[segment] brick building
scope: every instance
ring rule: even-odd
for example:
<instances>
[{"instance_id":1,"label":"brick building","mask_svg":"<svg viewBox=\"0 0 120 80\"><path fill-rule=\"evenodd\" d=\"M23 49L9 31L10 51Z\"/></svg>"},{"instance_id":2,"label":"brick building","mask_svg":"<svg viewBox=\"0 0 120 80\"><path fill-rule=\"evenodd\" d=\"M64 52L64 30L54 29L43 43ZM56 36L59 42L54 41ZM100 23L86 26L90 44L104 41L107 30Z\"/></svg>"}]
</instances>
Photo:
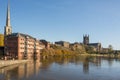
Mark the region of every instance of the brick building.
<instances>
[{"instance_id":1,"label":"brick building","mask_svg":"<svg viewBox=\"0 0 120 80\"><path fill-rule=\"evenodd\" d=\"M49 49L50 47L50 42L49 42L45 40L40 40L41 43L44 44L46 49Z\"/></svg>"},{"instance_id":2,"label":"brick building","mask_svg":"<svg viewBox=\"0 0 120 80\"><path fill-rule=\"evenodd\" d=\"M96 52L101 52L102 46L101 48L101 43L91 43L87 45L93 47L93 50Z\"/></svg>"},{"instance_id":3,"label":"brick building","mask_svg":"<svg viewBox=\"0 0 120 80\"><path fill-rule=\"evenodd\" d=\"M13 57L23 58L26 57L28 58L36 56L40 56L40 49L41 51L40 41L28 35L20 33L12 33L11 35L7 35L5 39L5 54L10 56Z\"/></svg>"},{"instance_id":4,"label":"brick building","mask_svg":"<svg viewBox=\"0 0 120 80\"><path fill-rule=\"evenodd\" d=\"M59 41L54 43L57 45L62 46L68 48L70 47L70 43L65 41Z\"/></svg>"}]
</instances>

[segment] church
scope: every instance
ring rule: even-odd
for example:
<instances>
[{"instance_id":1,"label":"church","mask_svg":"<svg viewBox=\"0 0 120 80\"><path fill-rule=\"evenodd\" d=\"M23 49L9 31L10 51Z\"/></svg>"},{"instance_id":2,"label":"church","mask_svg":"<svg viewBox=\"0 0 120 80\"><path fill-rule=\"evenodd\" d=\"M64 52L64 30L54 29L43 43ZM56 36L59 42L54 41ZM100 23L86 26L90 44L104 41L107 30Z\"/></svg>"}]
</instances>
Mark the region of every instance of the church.
<instances>
[{"instance_id":1,"label":"church","mask_svg":"<svg viewBox=\"0 0 120 80\"><path fill-rule=\"evenodd\" d=\"M84 45L92 47L95 52L100 52L102 50L101 43L89 43L89 35L83 35L83 43Z\"/></svg>"}]
</instances>

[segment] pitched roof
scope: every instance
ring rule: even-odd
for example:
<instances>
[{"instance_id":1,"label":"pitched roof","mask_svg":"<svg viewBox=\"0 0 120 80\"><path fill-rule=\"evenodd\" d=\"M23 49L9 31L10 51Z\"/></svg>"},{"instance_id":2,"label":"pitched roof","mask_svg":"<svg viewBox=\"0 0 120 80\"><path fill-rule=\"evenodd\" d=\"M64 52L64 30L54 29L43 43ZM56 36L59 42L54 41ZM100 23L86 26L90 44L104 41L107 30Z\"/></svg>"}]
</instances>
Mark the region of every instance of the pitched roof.
<instances>
[{"instance_id":1,"label":"pitched roof","mask_svg":"<svg viewBox=\"0 0 120 80\"><path fill-rule=\"evenodd\" d=\"M9 37L17 37L21 36L27 38L28 37L33 39L37 39L27 34L19 33L13 33L9 35L6 36Z\"/></svg>"}]
</instances>

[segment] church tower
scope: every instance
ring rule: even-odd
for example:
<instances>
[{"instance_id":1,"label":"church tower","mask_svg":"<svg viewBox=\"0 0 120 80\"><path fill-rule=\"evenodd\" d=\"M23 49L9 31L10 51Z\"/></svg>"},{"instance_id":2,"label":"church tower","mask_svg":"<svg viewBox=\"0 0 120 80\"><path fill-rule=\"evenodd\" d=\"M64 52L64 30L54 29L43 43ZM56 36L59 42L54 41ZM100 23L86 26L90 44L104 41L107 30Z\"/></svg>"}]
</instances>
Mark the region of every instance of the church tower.
<instances>
[{"instance_id":1,"label":"church tower","mask_svg":"<svg viewBox=\"0 0 120 80\"><path fill-rule=\"evenodd\" d=\"M5 28L4 29L4 35L6 36L12 34L12 28L10 22L10 9L9 0L8 2L7 11L6 24Z\"/></svg>"},{"instance_id":2,"label":"church tower","mask_svg":"<svg viewBox=\"0 0 120 80\"><path fill-rule=\"evenodd\" d=\"M85 45L89 44L89 35L85 35L85 37L83 34L83 44Z\"/></svg>"}]
</instances>

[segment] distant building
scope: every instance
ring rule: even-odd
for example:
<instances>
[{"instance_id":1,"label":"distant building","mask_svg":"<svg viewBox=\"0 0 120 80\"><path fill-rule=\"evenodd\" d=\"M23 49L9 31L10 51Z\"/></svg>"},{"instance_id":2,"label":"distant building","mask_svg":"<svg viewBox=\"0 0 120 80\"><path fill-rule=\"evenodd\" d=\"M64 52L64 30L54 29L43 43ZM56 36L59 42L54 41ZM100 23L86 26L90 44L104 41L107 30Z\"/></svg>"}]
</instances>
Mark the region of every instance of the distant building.
<instances>
[{"instance_id":1,"label":"distant building","mask_svg":"<svg viewBox=\"0 0 120 80\"><path fill-rule=\"evenodd\" d=\"M102 48L101 43L89 43L89 35L85 35L84 37L83 35L83 44L94 48L92 49L96 52L100 52Z\"/></svg>"},{"instance_id":2,"label":"distant building","mask_svg":"<svg viewBox=\"0 0 120 80\"><path fill-rule=\"evenodd\" d=\"M57 45L62 46L68 48L69 48L70 44L69 42L63 41L59 41L54 43Z\"/></svg>"},{"instance_id":3,"label":"distant building","mask_svg":"<svg viewBox=\"0 0 120 80\"><path fill-rule=\"evenodd\" d=\"M102 53L108 53L109 52L109 48L102 48L101 54Z\"/></svg>"},{"instance_id":4,"label":"distant building","mask_svg":"<svg viewBox=\"0 0 120 80\"><path fill-rule=\"evenodd\" d=\"M45 45L41 42L40 41L40 45L42 49L45 49Z\"/></svg>"},{"instance_id":5,"label":"distant building","mask_svg":"<svg viewBox=\"0 0 120 80\"><path fill-rule=\"evenodd\" d=\"M85 37L83 34L83 44L85 45L89 44L89 35L85 35Z\"/></svg>"},{"instance_id":6,"label":"distant building","mask_svg":"<svg viewBox=\"0 0 120 80\"><path fill-rule=\"evenodd\" d=\"M74 49L73 50L77 49L81 49L82 50L83 49L83 45L79 43L72 43L74 44L70 44L70 48Z\"/></svg>"},{"instance_id":7,"label":"distant building","mask_svg":"<svg viewBox=\"0 0 120 80\"><path fill-rule=\"evenodd\" d=\"M120 54L120 50L113 50L113 53L116 54Z\"/></svg>"},{"instance_id":8,"label":"distant building","mask_svg":"<svg viewBox=\"0 0 120 80\"><path fill-rule=\"evenodd\" d=\"M5 54L12 57L24 58L25 57L30 58L28 57L40 56L40 49L41 51L40 41L35 39L35 38L32 37L28 35L20 33L13 33L10 35L6 36L5 45Z\"/></svg>"},{"instance_id":9,"label":"distant building","mask_svg":"<svg viewBox=\"0 0 120 80\"><path fill-rule=\"evenodd\" d=\"M49 49L50 47L50 42L49 42L45 40L40 40L40 42L42 42L45 46L46 49Z\"/></svg>"},{"instance_id":10,"label":"distant building","mask_svg":"<svg viewBox=\"0 0 120 80\"><path fill-rule=\"evenodd\" d=\"M101 50L101 43L91 43L87 45L93 47L95 52L100 52Z\"/></svg>"}]
</instances>

